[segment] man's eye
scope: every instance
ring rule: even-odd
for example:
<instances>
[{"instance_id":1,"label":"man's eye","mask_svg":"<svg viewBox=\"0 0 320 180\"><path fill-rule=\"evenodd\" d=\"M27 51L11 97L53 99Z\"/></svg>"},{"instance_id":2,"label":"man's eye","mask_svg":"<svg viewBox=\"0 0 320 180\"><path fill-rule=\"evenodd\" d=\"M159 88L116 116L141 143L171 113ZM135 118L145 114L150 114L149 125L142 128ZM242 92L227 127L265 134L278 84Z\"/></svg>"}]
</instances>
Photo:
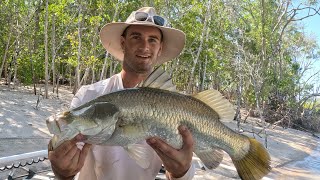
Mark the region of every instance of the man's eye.
<instances>
[{"instance_id":1,"label":"man's eye","mask_svg":"<svg viewBox=\"0 0 320 180\"><path fill-rule=\"evenodd\" d=\"M135 39L139 39L141 37L137 36L134 36L131 38Z\"/></svg>"},{"instance_id":2,"label":"man's eye","mask_svg":"<svg viewBox=\"0 0 320 180\"><path fill-rule=\"evenodd\" d=\"M149 39L149 42L157 42L157 39L151 38L153 39Z\"/></svg>"}]
</instances>

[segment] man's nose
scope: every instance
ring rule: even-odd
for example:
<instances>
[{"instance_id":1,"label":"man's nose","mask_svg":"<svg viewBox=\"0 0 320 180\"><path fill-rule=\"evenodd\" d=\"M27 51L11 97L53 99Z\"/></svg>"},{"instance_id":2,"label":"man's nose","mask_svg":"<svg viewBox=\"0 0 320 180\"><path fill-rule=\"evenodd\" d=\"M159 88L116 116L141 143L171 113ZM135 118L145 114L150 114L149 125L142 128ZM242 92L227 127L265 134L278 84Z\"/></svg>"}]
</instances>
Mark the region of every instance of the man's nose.
<instances>
[{"instance_id":1,"label":"man's nose","mask_svg":"<svg viewBox=\"0 0 320 180\"><path fill-rule=\"evenodd\" d=\"M143 39L141 42L140 47L141 50L149 50L150 46L150 45L147 39Z\"/></svg>"}]
</instances>

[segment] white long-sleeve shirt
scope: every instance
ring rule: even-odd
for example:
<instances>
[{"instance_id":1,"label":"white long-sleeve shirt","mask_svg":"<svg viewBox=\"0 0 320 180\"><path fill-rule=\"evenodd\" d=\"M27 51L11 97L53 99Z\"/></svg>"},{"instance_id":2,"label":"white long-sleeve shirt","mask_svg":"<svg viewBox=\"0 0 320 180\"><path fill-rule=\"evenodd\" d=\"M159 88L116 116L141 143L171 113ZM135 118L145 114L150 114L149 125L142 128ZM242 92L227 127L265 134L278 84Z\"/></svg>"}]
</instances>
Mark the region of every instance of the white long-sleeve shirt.
<instances>
[{"instance_id":1,"label":"white long-sleeve shirt","mask_svg":"<svg viewBox=\"0 0 320 180\"><path fill-rule=\"evenodd\" d=\"M150 166L146 169L141 168L135 161L128 156L126 151L122 147L116 146L105 146L93 145L91 149L86 158L84 165L81 170L77 175L75 179L82 180L126 180L130 179L139 180L154 180L159 171L161 167L162 161L152 148L144 141L139 143L144 145L148 148L153 152L153 157L150 161ZM124 89L122 81L121 74L120 73L115 75L108 79L100 81L96 83L90 85L82 86L76 94L71 103L71 109L79 106L102 95L119 90ZM182 177L176 179L183 180L190 180L193 178L195 170L192 164L187 173Z\"/></svg>"}]
</instances>

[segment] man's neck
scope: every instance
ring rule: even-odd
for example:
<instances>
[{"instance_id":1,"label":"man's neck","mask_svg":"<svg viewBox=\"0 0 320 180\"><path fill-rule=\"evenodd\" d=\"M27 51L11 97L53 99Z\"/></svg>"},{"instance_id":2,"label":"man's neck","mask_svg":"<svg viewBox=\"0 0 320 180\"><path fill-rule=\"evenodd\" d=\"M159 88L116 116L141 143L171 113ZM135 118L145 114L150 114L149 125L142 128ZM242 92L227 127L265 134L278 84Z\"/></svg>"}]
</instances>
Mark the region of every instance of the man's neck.
<instances>
[{"instance_id":1,"label":"man's neck","mask_svg":"<svg viewBox=\"0 0 320 180\"><path fill-rule=\"evenodd\" d=\"M142 81L146 79L148 77L149 73L141 74L134 72L126 71L122 69L121 74L122 81L123 83L123 87L126 88L132 88L134 87Z\"/></svg>"}]
</instances>

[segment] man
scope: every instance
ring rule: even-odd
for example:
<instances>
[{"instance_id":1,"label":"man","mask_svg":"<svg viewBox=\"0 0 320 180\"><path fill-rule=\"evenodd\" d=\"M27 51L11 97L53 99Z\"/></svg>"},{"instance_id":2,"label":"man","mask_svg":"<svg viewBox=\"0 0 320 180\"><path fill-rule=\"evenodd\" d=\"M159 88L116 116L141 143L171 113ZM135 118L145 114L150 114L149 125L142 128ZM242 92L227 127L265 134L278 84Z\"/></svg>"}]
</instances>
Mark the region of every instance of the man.
<instances>
[{"instance_id":1,"label":"man","mask_svg":"<svg viewBox=\"0 0 320 180\"><path fill-rule=\"evenodd\" d=\"M145 79L152 71L154 66L161 64L178 56L184 47L185 39L185 35L182 31L171 28L165 26L165 21L162 17L158 16L153 8L149 7L145 7L131 13L125 23L111 23L104 26L100 32L101 41L106 50L116 58L122 62L122 71L108 79L80 88L71 103L71 108L81 105L97 97L110 92L126 88L132 88ZM160 169L162 164L165 166L168 179L192 179L194 172L194 168L191 164L193 148L193 139L191 134L186 127L180 125L179 130L183 140L183 145L181 149L175 149L157 137L152 137L141 143L150 149L154 155L150 160L151 164L146 170L141 167L134 161L130 158L122 147L90 145L86 144L81 148L77 148L77 144L83 140L81 133L73 139L62 144L53 151L49 151L49 159L56 177L63 179L81 179L85 180L106 179L124 180L131 179L143 179L150 180L155 178Z\"/></svg>"}]
</instances>

